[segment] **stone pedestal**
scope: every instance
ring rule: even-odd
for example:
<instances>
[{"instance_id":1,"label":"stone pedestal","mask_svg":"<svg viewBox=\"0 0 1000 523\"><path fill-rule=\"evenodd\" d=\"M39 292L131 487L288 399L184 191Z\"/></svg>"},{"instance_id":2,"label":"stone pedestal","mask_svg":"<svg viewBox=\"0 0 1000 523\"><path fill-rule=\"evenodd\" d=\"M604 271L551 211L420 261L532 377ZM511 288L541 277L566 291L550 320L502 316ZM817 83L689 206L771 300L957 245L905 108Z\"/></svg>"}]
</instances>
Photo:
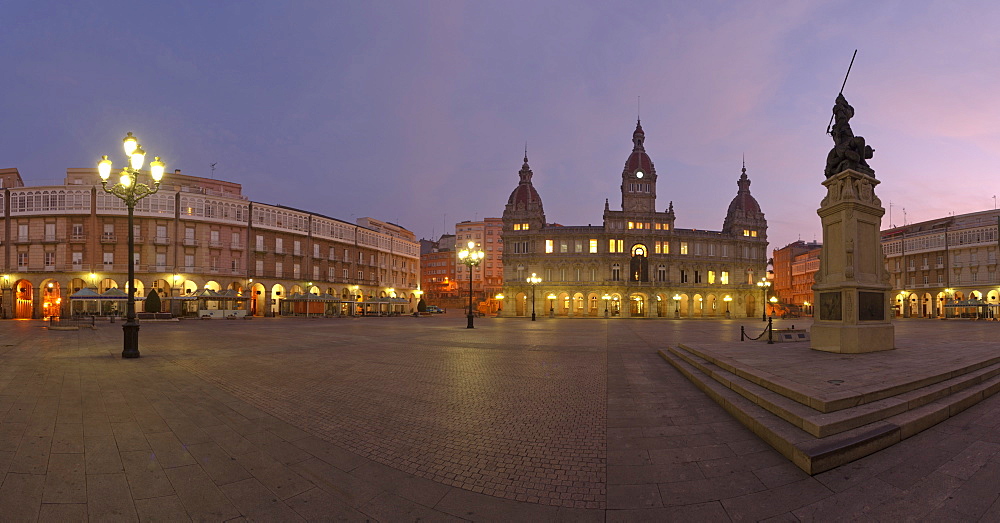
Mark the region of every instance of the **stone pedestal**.
<instances>
[{"instance_id":1,"label":"stone pedestal","mask_svg":"<svg viewBox=\"0 0 1000 523\"><path fill-rule=\"evenodd\" d=\"M879 182L873 176L853 170L846 170L823 181L828 191L818 211L823 226L823 250L820 267L813 287L816 317L811 333L811 349L842 353L861 353L894 349L894 328L891 323L890 288L880 238L881 219L885 211L874 191Z\"/></svg>"}]
</instances>

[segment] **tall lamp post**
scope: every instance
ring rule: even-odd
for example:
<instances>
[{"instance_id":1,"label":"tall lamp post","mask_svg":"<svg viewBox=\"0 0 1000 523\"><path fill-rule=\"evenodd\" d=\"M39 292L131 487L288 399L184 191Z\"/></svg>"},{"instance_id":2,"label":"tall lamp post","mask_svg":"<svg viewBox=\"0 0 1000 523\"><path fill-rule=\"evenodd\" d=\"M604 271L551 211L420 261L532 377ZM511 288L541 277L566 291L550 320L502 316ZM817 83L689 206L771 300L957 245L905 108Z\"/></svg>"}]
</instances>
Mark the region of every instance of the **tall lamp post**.
<instances>
[{"instance_id":1,"label":"tall lamp post","mask_svg":"<svg viewBox=\"0 0 1000 523\"><path fill-rule=\"evenodd\" d=\"M10 277L7 273L2 276L2 287L0 287L0 319L6 319L7 315L7 310L10 306L11 299L7 297L8 293L10 290Z\"/></svg>"},{"instance_id":2,"label":"tall lamp post","mask_svg":"<svg viewBox=\"0 0 1000 523\"><path fill-rule=\"evenodd\" d=\"M143 198L157 192L164 173L165 164L157 157L150 164L150 175L153 181L153 188L143 183L139 183L137 179L145 159L145 153L132 133L128 132L123 141L123 148L130 163L120 171L119 182L108 188L108 181L112 167L112 162L105 154L98 164L98 170L101 177L103 190L123 200L128 210L128 293L126 322L123 326L124 336L124 346L121 358L138 358L140 355L138 347L138 335L139 325L135 316L134 233L134 209L137 202Z\"/></svg>"},{"instance_id":3,"label":"tall lamp post","mask_svg":"<svg viewBox=\"0 0 1000 523\"><path fill-rule=\"evenodd\" d=\"M777 297L778 296L773 296L768 300L771 304L771 313L773 316L774 312L774 308L778 302L779 301Z\"/></svg>"},{"instance_id":4,"label":"tall lamp post","mask_svg":"<svg viewBox=\"0 0 1000 523\"><path fill-rule=\"evenodd\" d=\"M469 270L469 310L467 318L467 328L471 329L474 328L473 303L473 268L479 265L485 255L484 251L475 249L476 243L470 240L467 244L467 248L460 251L458 255L461 262L467 266Z\"/></svg>"},{"instance_id":5,"label":"tall lamp post","mask_svg":"<svg viewBox=\"0 0 1000 523\"><path fill-rule=\"evenodd\" d=\"M611 297L609 294L605 293L602 297L603 302L604 300L605 308L604 313L604 317L607 318L609 317L608 304L611 299Z\"/></svg>"},{"instance_id":6,"label":"tall lamp post","mask_svg":"<svg viewBox=\"0 0 1000 523\"><path fill-rule=\"evenodd\" d=\"M768 289L771 285L771 281L768 281L766 277L762 277L760 281L757 282L757 286L761 288L763 292L763 300L762 321L767 321L767 316L766 312L767 304L767 295Z\"/></svg>"},{"instance_id":7,"label":"tall lamp post","mask_svg":"<svg viewBox=\"0 0 1000 523\"><path fill-rule=\"evenodd\" d=\"M537 277L536 273L532 273L532 275L525 280L531 285L532 291L532 306L531 321L536 321L535 302L535 289L538 283L539 283L543 280L539 277Z\"/></svg>"},{"instance_id":8,"label":"tall lamp post","mask_svg":"<svg viewBox=\"0 0 1000 523\"><path fill-rule=\"evenodd\" d=\"M557 297L554 293L551 293L547 296L550 301L550 318L554 318L554 303Z\"/></svg>"},{"instance_id":9,"label":"tall lamp post","mask_svg":"<svg viewBox=\"0 0 1000 523\"><path fill-rule=\"evenodd\" d=\"M729 309L731 300L732 302L732 298L730 295L726 295L723 299L723 300L726 304L726 308L725 315L727 319L731 319L730 308Z\"/></svg>"},{"instance_id":10,"label":"tall lamp post","mask_svg":"<svg viewBox=\"0 0 1000 523\"><path fill-rule=\"evenodd\" d=\"M675 312L674 316L675 318L679 318L679 302L680 302L682 298L679 294L675 294L672 298L674 300L675 306Z\"/></svg>"}]
</instances>

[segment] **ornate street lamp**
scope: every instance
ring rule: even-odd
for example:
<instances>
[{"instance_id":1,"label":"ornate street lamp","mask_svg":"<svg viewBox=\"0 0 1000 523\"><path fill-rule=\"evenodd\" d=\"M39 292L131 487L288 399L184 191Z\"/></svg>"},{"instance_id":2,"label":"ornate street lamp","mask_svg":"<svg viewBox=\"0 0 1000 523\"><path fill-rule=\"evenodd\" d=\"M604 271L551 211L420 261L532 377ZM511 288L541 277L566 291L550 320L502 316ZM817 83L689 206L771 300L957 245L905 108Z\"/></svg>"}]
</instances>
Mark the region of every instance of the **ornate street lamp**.
<instances>
[{"instance_id":1,"label":"ornate street lamp","mask_svg":"<svg viewBox=\"0 0 1000 523\"><path fill-rule=\"evenodd\" d=\"M145 152L130 131L123 140L123 148L130 162L120 171L119 182L109 188L108 183L113 163L105 154L98 164L98 170L101 177L103 190L119 198L126 204L128 211L128 293L126 322L123 326L124 338L123 358L138 358L140 355L138 347L138 335L139 325L135 316L134 231L134 208L138 201L158 191L165 167L164 163L157 157L150 164L150 175L153 181L153 187L138 182L138 176L144 163Z\"/></svg>"},{"instance_id":2,"label":"ornate street lamp","mask_svg":"<svg viewBox=\"0 0 1000 523\"><path fill-rule=\"evenodd\" d=\"M554 303L557 298L557 297L554 293L550 293L547 297L550 301L550 318L554 318Z\"/></svg>"},{"instance_id":3,"label":"ornate street lamp","mask_svg":"<svg viewBox=\"0 0 1000 523\"><path fill-rule=\"evenodd\" d=\"M542 281L541 277L537 277L536 273L532 273L532 275L525 280L531 285L532 291L532 308L531 321L536 321L535 302L535 291L536 285Z\"/></svg>"},{"instance_id":4,"label":"ornate street lamp","mask_svg":"<svg viewBox=\"0 0 1000 523\"><path fill-rule=\"evenodd\" d=\"M682 298L679 294L675 294L672 298L674 300L675 304L675 318L679 318L679 302L680 302Z\"/></svg>"},{"instance_id":5,"label":"ornate street lamp","mask_svg":"<svg viewBox=\"0 0 1000 523\"><path fill-rule=\"evenodd\" d=\"M607 318L609 317L608 304L611 299L611 297L609 294L605 293L602 297L603 302L604 300L605 308L604 313L604 317Z\"/></svg>"},{"instance_id":6,"label":"ornate street lamp","mask_svg":"<svg viewBox=\"0 0 1000 523\"><path fill-rule=\"evenodd\" d=\"M767 321L767 316L766 312L767 304L767 295L768 289L771 285L771 281L768 281L766 277L762 277L762 279L755 284L762 289L763 293L763 300L762 321Z\"/></svg>"},{"instance_id":7,"label":"ornate street lamp","mask_svg":"<svg viewBox=\"0 0 1000 523\"><path fill-rule=\"evenodd\" d=\"M726 295L723 299L723 300L726 304L726 309L725 314L727 319L731 319L730 308L729 309L731 300L732 302L732 298L730 295Z\"/></svg>"},{"instance_id":8,"label":"ornate street lamp","mask_svg":"<svg viewBox=\"0 0 1000 523\"><path fill-rule=\"evenodd\" d=\"M771 304L771 310L772 316L774 313L774 308L776 304L777 304L779 300L776 296L772 296L769 300Z\"/></svg>"},{"instance_id":9,"label":"ornate street lamp","mask_svg":"<svg viewBox=\"0 0 1000 523\"><path fill-rule=\"evenodd\" d=\"M502 311L502 301L505 297L502 293L498 293L495 297L495 298L498 302L497 311L498 313Z\"/></svg>"},{"instance_id":10,"label":"ornate street lamp","mask_svg":"<svg viewBox=\"0 0 1000 523\"><path fill-rule=\"evenodd\" d=\"M462 250L458 254L460 261L468 267L469 273L469 310L467 318L467 328L474 328L473 303L473 268L479 265L485 255L484 251L475 249L476 243L470 240L467 244L467 248Z\"/></svg>"}]
</instances>

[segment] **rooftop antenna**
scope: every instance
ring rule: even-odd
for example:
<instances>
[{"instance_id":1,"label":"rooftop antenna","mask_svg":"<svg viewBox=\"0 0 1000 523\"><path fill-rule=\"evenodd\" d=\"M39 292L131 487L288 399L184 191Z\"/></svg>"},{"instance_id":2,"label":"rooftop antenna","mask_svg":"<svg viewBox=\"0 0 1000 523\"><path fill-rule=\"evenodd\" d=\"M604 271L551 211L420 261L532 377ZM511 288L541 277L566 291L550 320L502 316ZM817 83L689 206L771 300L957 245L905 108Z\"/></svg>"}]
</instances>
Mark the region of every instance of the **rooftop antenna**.
<instances>
[{"instance_id":1,"label":"rooftop antenna","mask_svg":"<svg viewBox=\"0 0 1000 523\"><path fill-rule=\"evenodd\" d=\"M857 53L857 48L853 55L843 83L839 93L838 92L838 97L842 94L851 70L855 58ZM829 134L831 133L831 128L834 120L834 116L832 113L831 116L826 133Z\"/></svg>"},{"instance_id":2,"label":"rooftop antenna","mask_svg":"<svg viewBox=\"0 0 1000 523\"><path fill-rule=\"evenodd\" d=\"M217 163L217 162L210 164L211 172L211 176L214 180L214 174Z\"/></svg>"},{"instance_id":3,"label":"rooftop antenna","mask_svg":"<svg viewBox=\"0 0 1000 523\"><path fill-rule=\"evenodd\" d=\"M904 226L907 225L907 215L905 207L903 207L902 210L903 210L904 218Z\"/></svg>"},{"instance_id":4,"label":"rooftop antenna","mask_svg":"<svg viewBox=\"0 0 1000 523\"><path fill-rule=\"evenodd\" d=\"M638 122L641 118L641 96L637 96L637 120Z\"/></svg>"}]
</instances>

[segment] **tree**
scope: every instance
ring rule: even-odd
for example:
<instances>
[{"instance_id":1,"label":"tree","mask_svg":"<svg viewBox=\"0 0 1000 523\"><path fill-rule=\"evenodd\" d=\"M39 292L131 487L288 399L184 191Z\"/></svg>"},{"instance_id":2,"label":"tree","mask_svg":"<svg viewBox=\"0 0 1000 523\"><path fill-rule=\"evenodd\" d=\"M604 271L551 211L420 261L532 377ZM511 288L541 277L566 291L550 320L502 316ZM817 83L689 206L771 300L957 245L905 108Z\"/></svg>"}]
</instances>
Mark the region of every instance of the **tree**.
<instances>
[{"instance_id":1,"label":"tree","mask_svg":"<svg viewBox=\"0 0 1000 523\"><path fill-rule=\"evenodd\" d=\"M427 312L426 311L426 304L423 298L421 298L418 303L417 306L417 311L421 313Z\"/></svg>"},{"instance_id":2,"label":"tree","mask_svg":"<svg viewBox=\"0 0 1000 523\"><path fill-rule=\"evenodd\" d=\"M156 289L150 289L144 304L144 311L148 313L157 313L161 311L161 302L160 298Z\"/></svg>"}]
</instances>

